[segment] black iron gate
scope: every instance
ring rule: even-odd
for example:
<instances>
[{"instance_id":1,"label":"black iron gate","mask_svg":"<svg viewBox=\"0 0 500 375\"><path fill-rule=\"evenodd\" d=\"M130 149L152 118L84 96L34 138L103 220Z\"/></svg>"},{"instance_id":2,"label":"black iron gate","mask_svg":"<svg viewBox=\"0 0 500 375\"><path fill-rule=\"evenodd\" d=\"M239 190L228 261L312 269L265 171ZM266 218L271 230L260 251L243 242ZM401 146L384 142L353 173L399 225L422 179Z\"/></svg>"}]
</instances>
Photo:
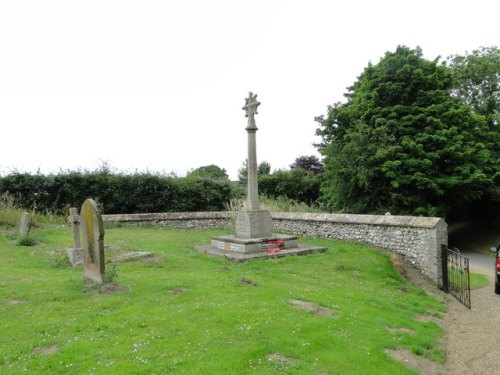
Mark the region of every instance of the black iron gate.
<instances>
[{"instance_id":1,"label":"black iron gate","mask_svg":"<svg viewBox=\"0 0 500 375\"><path fill-rule=\"evenodd\" d=\"M460 254L459 249L448 249L444 244L442 247L442 263L443 285L443 291L451 294L454 296L471 310L470 280L469 263L468 258Z\"/></svg>"}]
</instances>

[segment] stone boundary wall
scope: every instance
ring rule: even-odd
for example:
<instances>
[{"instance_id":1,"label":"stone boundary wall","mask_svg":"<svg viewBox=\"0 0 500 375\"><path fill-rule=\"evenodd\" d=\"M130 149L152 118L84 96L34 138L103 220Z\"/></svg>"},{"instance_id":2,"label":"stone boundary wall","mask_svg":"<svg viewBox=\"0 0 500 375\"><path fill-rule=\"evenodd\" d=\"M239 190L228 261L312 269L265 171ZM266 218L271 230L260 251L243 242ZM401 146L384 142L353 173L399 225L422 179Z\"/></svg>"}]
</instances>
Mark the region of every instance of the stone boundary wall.
<instances>
[{"instance_id":1,"label":"stone boundary wall","mask_svg":"<svg viewBox=\"0 0 500 375\"><path fill-rule=\"evenodd\" d=\"M102 215L103 221L108 222L115 222L126 223L130 225L149 225L167 227L171 227L179 229L199 229L222 228L230 227L232 223L230 212L220 211L222 212L205 212L161 213L131 214Z\"/></svg>"},{"instance_id":2,"label":"stone boundary wall","mask_svg":"<svg viewBox=\"0 0 500 375\"><path fill-rule=\"evenodd\" d=\"M304 213L271 213L275 231L295 234L356 241L378 247L404 256L407 261L419 269L439 287L442 287L441 256L441 244L447 245L447 225L443 219L432 217L422 217L387 215L382 216L372 215L328 214ZM102 215L104 222L121 222L133 225L150 225L174 227L182 229L230 227L232 223L230 212L187 212L185 213L166 213L111 215Z\"/></svg>"}]
</instances>

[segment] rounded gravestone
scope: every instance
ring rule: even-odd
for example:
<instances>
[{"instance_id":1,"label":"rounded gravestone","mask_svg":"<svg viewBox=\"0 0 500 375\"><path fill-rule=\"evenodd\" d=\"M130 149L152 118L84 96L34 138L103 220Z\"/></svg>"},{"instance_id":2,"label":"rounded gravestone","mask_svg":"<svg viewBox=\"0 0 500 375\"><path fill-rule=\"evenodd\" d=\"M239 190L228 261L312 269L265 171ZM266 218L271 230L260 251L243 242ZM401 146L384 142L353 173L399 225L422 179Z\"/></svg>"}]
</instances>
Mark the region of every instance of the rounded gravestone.
<instances>
[{"instance_id":1,"label":"rounded gravestone","mask_svg":"<svg viewBox=\"0 0 500 375\"><path fill-rule=\"evenodd\" d=\"M82 236L82 240L81 242L83 251L84 271L84 277L99 283L104 281L105 270L104 247L104 227L101 215L95 201L91 199L87 199L83 204L80 213L80 221Z\"/></svg>"}]
</instances>

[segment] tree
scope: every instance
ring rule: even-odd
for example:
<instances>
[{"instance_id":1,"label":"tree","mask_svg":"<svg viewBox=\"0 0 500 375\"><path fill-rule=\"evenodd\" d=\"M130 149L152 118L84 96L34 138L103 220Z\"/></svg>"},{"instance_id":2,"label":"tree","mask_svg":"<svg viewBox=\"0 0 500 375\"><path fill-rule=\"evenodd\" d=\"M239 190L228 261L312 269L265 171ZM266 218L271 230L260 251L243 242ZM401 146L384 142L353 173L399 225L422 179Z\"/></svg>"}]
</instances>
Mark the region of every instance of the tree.
<instances>
[{"instance_id":1,"label":"tree","mask_svg":"<svg viewBox=\"0 0 500 375\"><path fill-rule=\"evenodd\" d=\"M271 171L271 165L269 162L265 161L259 163L257 169L258 167L258 172L257 170L258 176L266 175L270 175Z\"/></svg>"},{"instance_id":2,"label":"tree","mask_svg":"<svg viewBox=\"0 0 500 375\"><path fill-rule=\"evenodd\" d=\"M438 66L437 62L424 59L421 50L400 46L393 52L387 52L377 65L369 64L346 94L347 102L343 104L339 103L329 107L327 117L320 116L315 120L320 124L317 133L323 140L317 147L325 157L324 181L322 185L323 203L332 210L361 213L381 213L386 211L408 214L441 215L452 210L464 209L480 199L494 183L494 177L485 171L491 168L491 151L485 147L486 122L483 117L471 113L470 107L457 98L451 97L452 75L446 66Z\"/></svg>"},{"instance_id":3,"label":"tree","mask_svg":"<svg viewBox=\"0 0 500 375\"><path fill-rule=\"evenodd\" d=\"M482 199L475 206L477 214L488 219L500 218L500 102L500 50L496 47L482 47L469 54L449 56L448 62L453 78L452 94L469 104L474 112L484 116L489 127L484 139L485 146L490 152L489 168L485 168L485 173L493 177L493 184L485 193Z\"/></svg>"},{"instance_id":4,"label":"tree","mask_svg":"<svg viewBox=\"0 0 500 375\"><path fill-rule=\"evenodd\" d=\"M300 156L296 158L294 163L290 165L290 169L301 169L307 172L312 172L316 174L323 172L324 168L323 164L319 161L318 157L312 155L310 156Z\"/></svg>"},{"instance_id":5,"label":"tree","mask_svg":"<svg viewBox=\"0 0 500 375\"><path fill-rule=\"evenodd\" d=\"M467 51L464 55L453 55L448 58L448 64L452 72L453 82L452 92L454 96L460 98L472 107L475 113L484 115L490 127L500 125L500 50L496 47L482 47L468 55Z\"/></svg>"},{"instance_id":6,"label":"tree","mask_svg":"<svg viewBox=\"0 0 500 375\"><path fill-rule=\"evenodd\" d=\"M289 170L277 170L271 175L263 175L259 176L259 191L263 194L269 197L285 197L300 202L304 202L310 205L314 204L319 197L320 175L310 172L306 172L298 168L296 168Z\"/></svg>"},{"instance_id":7,"label":"tree","mask_svg":"<svg viewBox=\"0 0 500 375\"><path fill-rule=\"evenodd\" d=\"M226 170L217 166L212 164L213 165L203 166L198 168L191 171L187 174L187 177L191 177L202 178L217 180L228 180L229 176L227 175Z\"/></svg>"},{"instance_id":8,"label":"tree","mask_svg":"<svg viewBox=\"0 0 500 375\"><path fill-rule=\"evenodd\" d=\"M238 170L238 179L240 183L240 184L245 185L247 184L248 173L247 164L247 160L245 159L246 160L242 163L242 167ZM271 171L271 165L268 161L263 161L257 165L257 174L258 176L265 175L269 175Z\"/></svg>"}]
</instances>

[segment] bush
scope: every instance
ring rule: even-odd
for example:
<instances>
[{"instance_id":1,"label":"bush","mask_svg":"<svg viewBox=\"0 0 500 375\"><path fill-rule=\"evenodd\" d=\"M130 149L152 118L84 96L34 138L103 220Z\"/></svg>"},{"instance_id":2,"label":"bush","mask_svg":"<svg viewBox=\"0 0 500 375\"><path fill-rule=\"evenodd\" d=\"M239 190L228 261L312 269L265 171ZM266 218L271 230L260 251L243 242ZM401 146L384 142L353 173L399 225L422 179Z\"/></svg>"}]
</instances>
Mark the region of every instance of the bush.
<instances>
[{"instance_id":1,"label":"bush","mask_svg":"<svg viewBox=\"0 0 500 375\"><path fill-rule=\"evenodd\" d=\"M120 174L112 174L107 169L91 172L87 171L67 172L56 175L32 175L24 173L14 173L0 178L0 194L7 192L17 197L17 204L21 207L27 209L35 207L38 212L48 212L66 214L69 207L80 207L84 200L90 197L96 201L104 213L114 214L189 211L208 211L225 209L223 204L239 194L228 180L219 180L197 177L180 178L143 173L138 173L130 175Z\"/></svg>"},{"instance_id":2,"label":"bush","mask_svg":"<svg viewBox=\"0 0 500 375\"><path fill-rule=\"evenodd\" d=\"M37 243L36 242L33 238L28 236L24 236L24 237L19 238L16 243L17 246L26 246L28 247L33 246Z\"/></svg>"},{"instance_id":3,"label":"bush","mask_svg":"<svg viewBox=\"0 0 500 375\"><path fill-rule=\"evenodd\" d=\"M288 171L279 170L270 175L263 175L259 177L259 189L262 194L272 198L285 197L294 201L307 203L309 205L313 205L319 197L320 179L320 175L315 174L312 172L307 172L301 169L296 168Z\"/></svg>"}]
</instances>

